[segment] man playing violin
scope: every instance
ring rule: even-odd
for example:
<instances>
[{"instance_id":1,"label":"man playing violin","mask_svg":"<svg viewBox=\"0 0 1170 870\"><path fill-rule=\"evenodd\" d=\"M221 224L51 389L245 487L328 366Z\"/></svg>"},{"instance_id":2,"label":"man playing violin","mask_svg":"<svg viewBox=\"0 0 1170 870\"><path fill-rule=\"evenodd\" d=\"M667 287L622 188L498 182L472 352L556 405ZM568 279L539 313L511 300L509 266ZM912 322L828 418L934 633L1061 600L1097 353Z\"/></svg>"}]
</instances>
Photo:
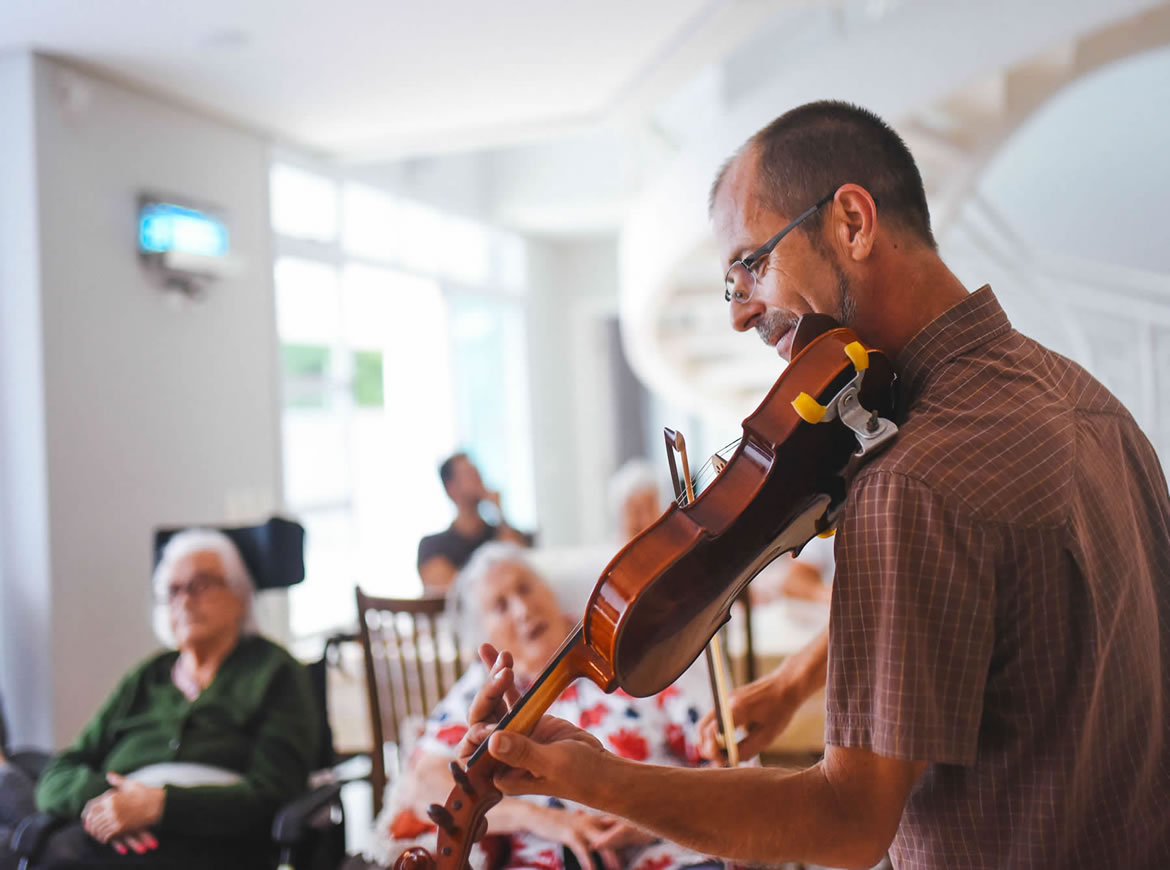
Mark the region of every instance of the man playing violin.
<instances>
[{"instance_id":1,"label":"man playing violin","mask_svg":"<svg viewBox=\"0 0 1170 870\"><path fill-rule=\"evenodd\" d=\"M1170 493L1153 449L1124 407L1083 369L1014 331L989 286L970 294L936 254L921 177L903 141L875 115L848 104L825 102L795 108L752 137L721 171L712 190L711 215L726 268L725 294L736 330L753 330L787 360L797 319L805 313L828 313L894 360L899 379L898 439L855 473L839 523L829 632L779 671L738 692L733 709L749 731L740 754L752 755L784 725L798 701L826 681L826 751L821 763L797 774L773 769L668 769L621 760L570 723L545 717L530 738L503 732L490 739L490 753L511 768L495 779L503 792L557 795L603 810L701 852L750 863L793 861L867 868L889 851L896 868L1166 867L1170 854ZM474 702L464 755L484 740L515 696L510 654L483 649L493 673Z\"/></svg>"}]
</instances>

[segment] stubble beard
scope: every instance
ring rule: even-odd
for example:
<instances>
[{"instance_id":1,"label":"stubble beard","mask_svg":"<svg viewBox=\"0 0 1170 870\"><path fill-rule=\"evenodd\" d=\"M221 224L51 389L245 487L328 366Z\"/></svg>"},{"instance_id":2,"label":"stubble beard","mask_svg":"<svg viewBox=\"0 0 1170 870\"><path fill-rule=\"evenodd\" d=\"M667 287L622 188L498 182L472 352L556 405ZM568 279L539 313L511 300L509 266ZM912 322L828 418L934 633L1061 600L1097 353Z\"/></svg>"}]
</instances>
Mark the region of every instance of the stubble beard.
<instances>
[{"instance_id":1,"label":"stubble beard","mask_svg":"<svg viewBox=\"0 0 1170 870\"><path fill-rule=\"evenodd\" d=\"M833 267L836 274L838 286L838 310L836 318L842 326L852 327L856 317L856 301L852 289L851 283L847 275L837 262L833 260Z\"/></svg>"},{"instance_id":2,"label":"stubble beard","mask_svg":"<svg viewBox=\"0 0 1170 870\"><path fill-rule=\"evenodd\" d=\"M755 328L762 341L770 347L775 347L780 337L789 329L794 328L800 318L780 309L768 309L758 318Z\"/></svg>"},{"instance_id":3,"label":"stubble beard","mask_svg":"<svg viewBox=\"0 0 1170 870\"><path fill-rule=\"evenodd\" d=\"M762 341L770 347L774 347L786 330L794 328L799 320L799 316L780 309L767 309L757 320L755 328ZM849 277L835 260L830 259L829 263L835 274L837 281L837 310L831 314L841 326L852 327L856 316L856 302Z\"/></svg>"}]
</instances>

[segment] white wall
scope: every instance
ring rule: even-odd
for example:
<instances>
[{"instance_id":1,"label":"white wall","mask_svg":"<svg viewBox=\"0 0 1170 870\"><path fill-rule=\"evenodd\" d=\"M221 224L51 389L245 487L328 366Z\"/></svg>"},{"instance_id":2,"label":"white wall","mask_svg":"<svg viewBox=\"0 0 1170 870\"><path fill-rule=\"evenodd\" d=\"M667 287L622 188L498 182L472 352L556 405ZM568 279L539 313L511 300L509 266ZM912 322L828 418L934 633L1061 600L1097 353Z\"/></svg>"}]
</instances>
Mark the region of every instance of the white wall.
<instances>
[{"instance_id":1,"label":"white wall","mask_svg":"<svg viewBox=\"0 0 1170 870\"><path fill-rule=\"evenodd\" d=\"M45 734L41 708L35 737L58 744L70 740L129 665L157 647L148 626L152 530L158 525L246 520L269 512L280 502L280 451L275 332L267 205L268 145L262 138L38 58L33 61L40 249L39 303L42 315L44 434L48 525L52 567L48 590L37 576L25 592L43 606L46 591L52 591L52 612L33 614L51 622L52 730ZM151 191L216 205L225 212L240 273L213 286L199 304L179 304L144 272L135 253L136 196ZM35 482L9 488L15 501L37 497ZM43 701L14 690L8 706L43 705ZM14 616L6 606L4 632L7 638Z\"/></svg>"},{"instance_id":2,"label":"white wall","mask_svg":"<svg viewBox=\"0 0 1170 870\"><path fill-rule=\"evenodd\" d=\"M0 691L4 695L13 744L21 746L51 733L52 695L49 610L50 568L44 427L44 404L39 273L33 85L34 65L30 55L0 56L0 191Z\"/></svg>"},{"instance_id":3,"label":"white wall","mask_svg":"<svg viewBox=\"0 0 1170 870\"><path fill-rule=\"evenodd\" d=\"M605 496L608 477L615 468L613 425L607 414L612 405L608 395L598 393L599 388L607 387L608 365L604 319L617 311L617 249L612 236L589 241L530 241L528 331L536 493L542 545L557 546L598 543L605 540L609 526Z\"/></svg>"}]
</instances>

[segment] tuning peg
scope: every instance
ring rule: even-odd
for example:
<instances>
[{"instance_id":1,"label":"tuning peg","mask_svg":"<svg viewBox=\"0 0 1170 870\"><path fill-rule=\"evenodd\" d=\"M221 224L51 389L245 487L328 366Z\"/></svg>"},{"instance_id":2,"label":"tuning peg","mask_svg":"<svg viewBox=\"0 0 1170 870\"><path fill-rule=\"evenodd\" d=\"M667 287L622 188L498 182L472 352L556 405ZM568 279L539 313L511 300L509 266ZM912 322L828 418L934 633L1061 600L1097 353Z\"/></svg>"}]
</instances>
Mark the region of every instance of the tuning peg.
<instances>
[{"instance_id":1,"label":"tuning peg","mask_svg":"<svg viewBox=\"0 0 1170 870\"><path fill-rule=\"evenodd\" d=\"M449 765L449 769L455 781L468 797L474 799L476 796L476 791L471 782L466 772L456 761L452 760Z\"/></svg>"},{"instance_id":2,"label":"tuning peg","mask_svg":"<svg viewBox=\"0 0 1170 870\"><path fill-rule=\"evenodd\" d=\"M459 827L450 812L443 806L436 804L431 804L427 810L428 817L450 837L455 837L459 830Z\"/></svg>"}]
</instances>

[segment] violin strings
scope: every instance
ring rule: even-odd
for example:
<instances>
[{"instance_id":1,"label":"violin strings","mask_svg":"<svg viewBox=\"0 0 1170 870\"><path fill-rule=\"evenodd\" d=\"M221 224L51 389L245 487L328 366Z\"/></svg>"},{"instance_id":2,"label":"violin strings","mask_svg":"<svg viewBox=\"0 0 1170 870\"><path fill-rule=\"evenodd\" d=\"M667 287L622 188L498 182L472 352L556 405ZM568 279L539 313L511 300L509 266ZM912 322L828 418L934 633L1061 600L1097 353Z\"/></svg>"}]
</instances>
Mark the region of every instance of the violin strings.
<instances>
[{"instance_id":1,"label":"violin strings","mask_svg":"<svg viewBox=\"0 0 1170 870\"><path fill-rule=\"evenodd\" d=\"M692 477L692 487L697 495L718 477L719 472L714 471L714 456L725 460L737 449L742 439L736 438L723 447L717 450L715 455L708 459ZM675 500L676 506L683 507L688 503L685 489Z\"/></svg>"}]
</instances>

